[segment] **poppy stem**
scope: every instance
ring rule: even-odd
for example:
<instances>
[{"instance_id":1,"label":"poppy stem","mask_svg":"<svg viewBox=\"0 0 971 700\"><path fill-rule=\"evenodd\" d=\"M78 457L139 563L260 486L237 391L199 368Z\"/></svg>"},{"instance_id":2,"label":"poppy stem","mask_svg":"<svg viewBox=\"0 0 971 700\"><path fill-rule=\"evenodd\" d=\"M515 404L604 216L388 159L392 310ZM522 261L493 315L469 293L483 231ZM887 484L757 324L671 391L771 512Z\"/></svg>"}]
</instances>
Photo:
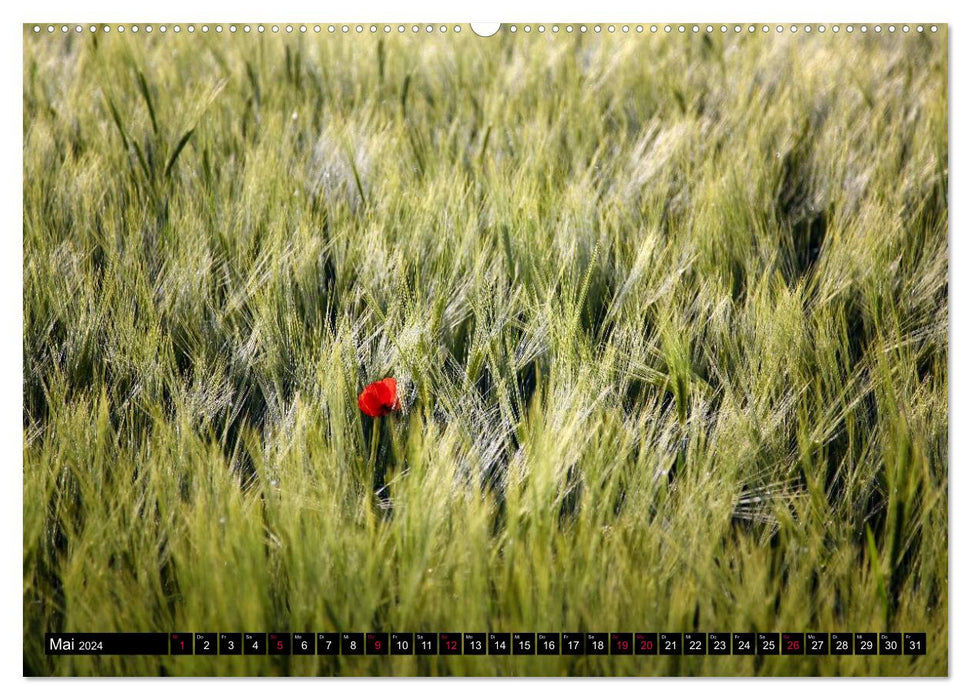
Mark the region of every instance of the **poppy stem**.
<instances>
[{"instance_id":1,"label":"poppy stem","mask_svg":"<svg viewBox=\"0 0 971 700\"><path fill-rule=\"evenodd\" d=\"M372 424L372 428L369 463L372 479L376 479L376 464L379 440L380 440L380 417L374 417Z\"/></svg>"}]
</instances>

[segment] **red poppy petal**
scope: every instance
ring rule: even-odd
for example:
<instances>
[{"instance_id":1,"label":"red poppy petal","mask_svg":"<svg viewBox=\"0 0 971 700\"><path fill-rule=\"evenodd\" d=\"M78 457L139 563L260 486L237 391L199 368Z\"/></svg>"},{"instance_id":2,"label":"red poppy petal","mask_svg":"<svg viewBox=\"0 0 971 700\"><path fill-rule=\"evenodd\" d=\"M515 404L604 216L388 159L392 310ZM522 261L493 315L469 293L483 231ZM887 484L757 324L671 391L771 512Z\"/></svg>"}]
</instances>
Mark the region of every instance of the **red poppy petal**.
<instances>
[{"instance_id":1,"label":"red poppy petal","mask_svg":"<svg viewBox=\"0 0 971 700\"><path fill-rule=\"evenodd\" d=\"M368 387L368 389L374 397L377 402L384 404L388 397L388 393L386 387L381 383L376 382Z\"/></svg>"},{"instance_id":2,"label":"red poppy petal","mask_svg":"<svg viewBox=\"0 0 971 700\"><path fill-rule=\"evenodd\" d=\"M382 407L380 399L375 393L371 386L367 386L359 396L358 401L360 410L367 415L373 417L379 417L382 413Z\"/></svg>"},{"instance_id":3,"label":"red poppy petal","mask_svg":"<svg viewBox=\"0 0 971 700\"><path fill-rule=\"evenodd\" d=\"M390 405L391 410L401 410L401 402L400 397L398 392L397 383L395 379L392 378L388 380L391 388L392 401Z\"/></svg>"},{"instance_id":4,"label":"red poppy petal","mask_svg":"<svg viewBox=\"0 0 971 700\"><path fill-rule=\"evenodd\" d=\"M361 411L372 417L382 417L391 411L400 409L400 401L397 396L397 381L393 378L386 378L368 385L359 395L358 404Z\"/></svg>"},{"instance_id":5,"label":"red poppy petal","mask_svg":"<svg viewBox=\"0 0 971 700\"><path fill-rule=\"evenodd\" d=\"M367 415L371 415L371 407L367 397L366 392L362 392L358 398L358 405L361 412Z\"/></svg>"},{"instance_id":6,"label":"red poppy petal","mask_svg":"<svg viewBox=\"0 0 971 700\"><path fill-rule=\"evenodd\" d=\"M400 402L397 393L397 381L393 378L387 378L378 383L382 390L382 403L390 409L395 410L400 407Z\"/></svg>"}]
</instances>

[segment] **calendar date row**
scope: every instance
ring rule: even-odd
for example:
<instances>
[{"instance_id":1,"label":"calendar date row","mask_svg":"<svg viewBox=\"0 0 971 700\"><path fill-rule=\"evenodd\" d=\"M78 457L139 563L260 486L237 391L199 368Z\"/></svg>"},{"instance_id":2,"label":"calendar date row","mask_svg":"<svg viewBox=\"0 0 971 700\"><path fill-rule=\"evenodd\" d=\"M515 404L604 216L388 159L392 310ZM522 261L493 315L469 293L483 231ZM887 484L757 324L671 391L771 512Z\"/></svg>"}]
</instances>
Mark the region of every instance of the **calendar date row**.
<instances>
[{"instance_id":1,"label":"calendar date row","mask_svg":"<svg viewBox=\"0 0 971 700\"><path fill-rule=\"evenodd\" d=\"M174 632L141 634L109 633L46 634L45 649L48 655L152 654L185 655L339 655L344 656L459 655L517 656L570 655L720 656L777 655L926 655L926 633L892 632L684 632L413 632Z\"/></svg>"}]
</instances>

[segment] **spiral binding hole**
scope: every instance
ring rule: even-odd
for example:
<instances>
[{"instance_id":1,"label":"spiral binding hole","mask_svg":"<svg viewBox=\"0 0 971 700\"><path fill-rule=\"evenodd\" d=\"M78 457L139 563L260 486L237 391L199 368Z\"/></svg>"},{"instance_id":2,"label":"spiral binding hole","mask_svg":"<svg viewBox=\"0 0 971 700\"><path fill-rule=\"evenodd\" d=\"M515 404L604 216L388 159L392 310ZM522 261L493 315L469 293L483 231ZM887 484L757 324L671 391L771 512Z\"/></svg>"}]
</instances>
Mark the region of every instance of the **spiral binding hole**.
<instances>
[{"instance_id":1,"label":"spiral binding hole","mask_svg":"<svg viewBox=\"0 0 971 700\"><path fill-rule=\"evenodd\" d=\"M901 33L908 34L913 30L918 33L938 33L939 25L877 24L816 25L750 24L746 25L680 24L651 25L583 24L550 25L536 24L510 24L505 26L506 33L515 34L573 33L616 34L644 33L646 27L653 35L662 30L666 34L734 33L763 34L777 33L806 34L824 34L828 31L837 34L841 32L884 35ZM180 34L184 30L189 33L222 34L227 27L230 34L251 33L252 26L232 24L170 25L132 24L102 25L37 24L28 26L32 34L74 33L83 34L86 28L91 33L129 32L133 34L172 33ZM388 24L346 25L325 25L328 33L358 34L405 33L410 29L412 34L461 33L461 25L432 24L394 25ZM265 33L268 27L272 33L305 34L311 30L318 34L322 32L322 25L293 24L275 25L253 25L258 33Z\"/></svg>"}]
</instances>

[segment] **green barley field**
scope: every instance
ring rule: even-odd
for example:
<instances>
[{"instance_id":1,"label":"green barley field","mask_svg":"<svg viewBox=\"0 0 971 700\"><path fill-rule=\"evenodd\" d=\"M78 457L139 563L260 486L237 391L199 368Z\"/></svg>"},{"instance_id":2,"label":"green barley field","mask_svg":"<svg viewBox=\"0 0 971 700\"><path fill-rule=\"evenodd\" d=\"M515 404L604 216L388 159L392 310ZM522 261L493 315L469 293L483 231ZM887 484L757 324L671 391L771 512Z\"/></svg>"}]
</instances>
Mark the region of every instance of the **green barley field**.
<instances>
[{"instance_id":1,"label":"green barley field","mask_svg":"<svg viewBox=\"0 0 971 700\"><path fill-rule=\"evenodd\" d=\"M439 33L244 32L23 32L23 673L30 675L942 675L948 672L948 145L946 33L734 33L566 32ZM49 657L43 652L44 631L554 631L757 631L926 631L923 656L189 657ZM358 392L382 377L397 377L402 410L376 421L358 411Z\"/></svg>"}]
</instances>

